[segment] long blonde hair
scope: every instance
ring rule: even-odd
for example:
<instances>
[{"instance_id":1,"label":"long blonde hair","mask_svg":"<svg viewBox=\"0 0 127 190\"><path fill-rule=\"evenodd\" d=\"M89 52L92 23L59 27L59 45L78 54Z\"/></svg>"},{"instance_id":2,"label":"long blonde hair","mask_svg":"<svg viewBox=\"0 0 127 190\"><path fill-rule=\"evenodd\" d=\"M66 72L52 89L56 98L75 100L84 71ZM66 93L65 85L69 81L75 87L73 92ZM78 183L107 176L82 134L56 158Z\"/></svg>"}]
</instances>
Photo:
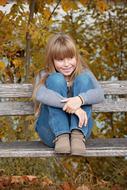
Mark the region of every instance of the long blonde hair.
<instances>
[{"instance_id":1,"label":"long blonde hair","mask_svg":"<svg viewBox=\"0 0 127 190\"><path fill-rule=\"evenodd\" d=\"M40 79L37 85L34 85L34 88L32 97L34 101L34 107L35 105L34 111L36 116L37 115L39 111L40 105L41 104L36 101L35 96L36 92L41 85L45 83L46 80L50 73L55 72L54 59L60 60L58 59L63 59L66 57L76 57L77 65L76 63L76 68L73 72L70 77L70 80L74 81L73 80L74 78L83 71L83 69L87 68L89 69L88 65L85 63L80 55L75 42L73 38L69 35L64 33L57 33L59 34L52 35L49 39L46 46L45 50L44 67L45 65L44 69L46 74L42 79L41 76L41 71L39 72L40 78Z\"/></svg>"}]
</instances>

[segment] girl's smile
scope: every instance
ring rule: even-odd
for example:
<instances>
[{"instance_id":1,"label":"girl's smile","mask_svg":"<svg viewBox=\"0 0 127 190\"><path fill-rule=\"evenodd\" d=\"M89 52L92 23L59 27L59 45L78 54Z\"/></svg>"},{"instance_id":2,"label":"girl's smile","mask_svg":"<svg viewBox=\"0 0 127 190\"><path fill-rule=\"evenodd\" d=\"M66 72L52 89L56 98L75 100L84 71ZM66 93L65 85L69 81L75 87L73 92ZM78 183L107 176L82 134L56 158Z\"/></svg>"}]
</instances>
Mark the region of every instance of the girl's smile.
<instances>
[{"instance_id":1,"label":"girl's smile","mask_svg":"<svg viewBox=\"0 0 127 190\"><path fill-rule=\"evenodd\" d=\"M72 58L66 58L57 60L56 58L54 61L54 65L56 70L61 73L66 77L71 75L75 69L76 67L76 58L74 57L70 57Z\"/></svg>"}]
</instances>

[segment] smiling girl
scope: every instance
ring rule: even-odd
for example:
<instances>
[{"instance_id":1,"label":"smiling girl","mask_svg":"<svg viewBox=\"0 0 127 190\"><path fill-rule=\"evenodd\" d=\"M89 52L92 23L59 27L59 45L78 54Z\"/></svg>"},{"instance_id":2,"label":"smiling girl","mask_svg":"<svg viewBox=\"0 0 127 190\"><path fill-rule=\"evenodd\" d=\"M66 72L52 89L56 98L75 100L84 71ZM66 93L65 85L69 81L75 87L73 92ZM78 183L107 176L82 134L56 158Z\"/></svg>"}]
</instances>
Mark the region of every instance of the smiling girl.
<instances>
[{"instance_id":1,"label":"smiling girl","mask_svg":"<svg viewBox=\"0 0 127 190\"><path fill-rule=\"evenodd\" d=\"M104 92L96 78L90 70L88 66L82 59L77 49L74 41L71 36L63 33L59 33L51 36L48 41L47 45L45 49L45 68L39 72L40 73L36 76L35 83L33 93L33 97L35 105L35 111L36 115L38 115L35 129L39 136L42 140L44 144L48 145L49 147L53 147L56 153L70 153L74 155L79 155L84 154L86 148L85 143L89 136L90 136L93 125L92 114L92 104L96 104L102 102L104 99Z\"/></svg>"}]
</instances>

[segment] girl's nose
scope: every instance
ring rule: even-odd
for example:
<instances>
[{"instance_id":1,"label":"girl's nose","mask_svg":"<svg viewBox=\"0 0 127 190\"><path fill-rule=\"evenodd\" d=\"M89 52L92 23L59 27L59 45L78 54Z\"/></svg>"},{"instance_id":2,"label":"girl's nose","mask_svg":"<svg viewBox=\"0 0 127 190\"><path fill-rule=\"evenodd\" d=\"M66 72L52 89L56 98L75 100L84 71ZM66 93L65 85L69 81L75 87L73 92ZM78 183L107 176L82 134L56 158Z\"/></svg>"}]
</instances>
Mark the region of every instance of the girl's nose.
<instances>
[{"instance_id":1,"label":"girl's nose","mask_svg":"<svg viewBox=\"0 0 127 190\"><path fill-rule=\"evenodd\" d=\"M69 65L69 62L66 58L64 61L64 65L67 66Z\"/></svg>"}]
</instances>

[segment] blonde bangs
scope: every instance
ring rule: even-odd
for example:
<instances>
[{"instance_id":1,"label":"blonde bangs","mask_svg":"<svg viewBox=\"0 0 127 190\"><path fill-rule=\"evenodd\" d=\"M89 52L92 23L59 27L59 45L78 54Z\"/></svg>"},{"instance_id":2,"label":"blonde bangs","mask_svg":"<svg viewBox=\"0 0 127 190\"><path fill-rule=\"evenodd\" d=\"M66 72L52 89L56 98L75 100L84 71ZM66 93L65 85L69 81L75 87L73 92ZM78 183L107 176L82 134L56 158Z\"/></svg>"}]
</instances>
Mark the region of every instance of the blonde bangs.
<instances>
[{"instance_id":1,"label":"blonde bangs","mask_svg":"<svg viewBox=\"0 0 127 190\"><path fill-rule=\"evenodd\" d=\"M74 45L71 41L67 41L61 42L63 41L58 41L57 44L56 42L52 48L51 53L50 51L52 59L54 60L54 59L58 60L66 58L68 58L76 56L76 49Z\"/></svg>"}]
</instances>

